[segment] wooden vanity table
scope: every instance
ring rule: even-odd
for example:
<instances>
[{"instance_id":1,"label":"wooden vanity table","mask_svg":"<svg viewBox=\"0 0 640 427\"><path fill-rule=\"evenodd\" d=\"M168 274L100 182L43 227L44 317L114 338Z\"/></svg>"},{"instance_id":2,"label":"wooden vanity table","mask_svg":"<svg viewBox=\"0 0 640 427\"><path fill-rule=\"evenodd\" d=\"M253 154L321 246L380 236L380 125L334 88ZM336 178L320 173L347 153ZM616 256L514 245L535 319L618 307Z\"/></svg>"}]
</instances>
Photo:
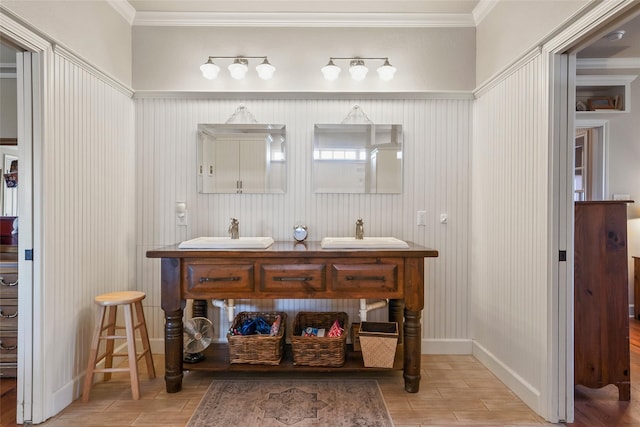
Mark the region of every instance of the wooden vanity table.
<instances>
[{"instance_id":1,"label":"wooden vanity table","mask_svg":"<svg viewBox=\"0 0 640 427\"><path fill-rule=\"evenodd\" d=\"M180 249L175 245L149 250L146 256L150 258L161 258L161 306L165 313L165 377L167 393L180 392L183 375L183 312L186 299L194 299L194 316L206 314L206 300L234 298L255 299L347 299L374 298L389 299L389 320L398 322L400 333L395 369L403 369L406 392L419 392L421 347L421 313L424 306L424 258L438 257L438 252L409 242L409 249L323 250L318 242L295 243L291 242L276 242L265 250L198 250ZM338 368L307 366L294 366L290 359L290 351L285 351L285 358L279 366L229 364L226 344L212 344L205 352L205 361L188 366L190 370L266 371L271 370L341 372L346 371L373 370L377 368L365 368L359 353L349 352L344 366Z\"/></svg>"}]
</instances>

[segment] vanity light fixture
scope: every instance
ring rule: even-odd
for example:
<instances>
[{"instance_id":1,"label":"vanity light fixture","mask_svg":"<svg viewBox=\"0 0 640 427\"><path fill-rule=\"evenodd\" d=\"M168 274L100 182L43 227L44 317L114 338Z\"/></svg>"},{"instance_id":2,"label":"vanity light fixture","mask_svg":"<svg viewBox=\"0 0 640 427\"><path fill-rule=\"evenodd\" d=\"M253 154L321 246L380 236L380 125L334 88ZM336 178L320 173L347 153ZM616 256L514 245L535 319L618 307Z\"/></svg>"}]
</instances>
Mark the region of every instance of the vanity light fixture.
<instances>
[{"instance_id":1,"label":"vanity light fixture","mask_svg":"<svg viewBox=\"0 0 640 427\"><path fill-rule=\"evenodd\" d=\"M237 80L243 79L246 75L248 71L248 67L249 59L263 59L262 63L256 66L256 70L260 78L264 80L268 80L272 78L276 69L273 65L270 64L266 56L258 56L254 57L248 56L209 56L206 62L199 67L204 77L211 80L217 78L220 71L220 67L214 63L214 59L233 59L233 61L228 67L231 77Z\"/></svg>"},{"instance_id":2,"label":"vanity light fixture","mask_svg":"<svg viewBox=\"0 0 640 427\"><path fill-rule=\"evenodd\" d=\"M397 69L391 65L387 57L330 57L328 64L321 68L321 72L326 80L331 81L335 81L342 70L336 65L335 66L334 60L349 60L349 72L352 78L357 81L365 80L368 70L365 64L365 60L381 60L385 62L377 68L377 72L380 79L384 81L388 81L392 80Z\"/></svg>"}]
</instances>

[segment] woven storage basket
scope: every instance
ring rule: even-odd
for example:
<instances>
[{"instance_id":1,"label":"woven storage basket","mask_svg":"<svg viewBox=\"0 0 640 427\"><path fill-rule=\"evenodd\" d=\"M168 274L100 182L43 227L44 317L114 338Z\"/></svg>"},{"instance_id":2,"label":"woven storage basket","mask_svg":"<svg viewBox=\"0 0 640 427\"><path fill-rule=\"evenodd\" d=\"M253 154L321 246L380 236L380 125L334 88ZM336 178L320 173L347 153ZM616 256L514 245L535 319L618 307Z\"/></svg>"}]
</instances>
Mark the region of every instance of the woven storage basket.
<instances>
[{"instance_id":1,"label":"woven storage basket","mask_svg":"<svg viewBox=\"0 0 640 427\"><path fill-rule=\"evenodd\" d=\"M338 367L342 366L345 361L347 331L345 330L340 337L307 337L301 336L302 330L307 327L324 328L327 334L333 324L337 319L343 329L347 328L348 322L348 315L344 312L299 312L296 316L293 333L291 340L294 365Z\"/></svg>"},{"instance_id":2,"label":"woven storage basket","mask_svg":"<svg viewBox=\"0 0 640 427\"><path fill-rule=\"evenodd\" d=\"M284 353L285 333L285 328L287 316L285 312L240 312L234 319L232 328L238 328L248 319L252 319L258 317L262 317L271 324L275 321L277 316L281 315L281 324L278 334L274 336L264 335L233 335L227 334L229 355L230 364L253 364L278 365L280 362Z\"/></svg>"},{"instance_id":3,"label":"woven storage basket","mask_svg":"<svg viewBox=\"0 0 640 427\"><path fill-rule=\"evenodd\" d=\"M398 338L398 326L397 322L362 322L359 333L359 338L362 351L363 361L365 367L370 367L393 368Z\"/></svg>"}]
</instances>

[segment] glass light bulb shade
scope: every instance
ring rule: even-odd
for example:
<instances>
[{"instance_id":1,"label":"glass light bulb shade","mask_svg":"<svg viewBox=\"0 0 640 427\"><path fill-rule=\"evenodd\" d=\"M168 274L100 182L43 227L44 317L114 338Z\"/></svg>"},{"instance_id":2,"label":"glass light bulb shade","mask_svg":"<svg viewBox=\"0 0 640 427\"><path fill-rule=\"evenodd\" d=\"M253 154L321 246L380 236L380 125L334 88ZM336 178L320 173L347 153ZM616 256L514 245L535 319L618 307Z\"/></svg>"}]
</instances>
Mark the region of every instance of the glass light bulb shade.
<instances>
[{"instance_id":1,"label":"glass light bulb shade","mask_svg":"<svg viewBox=\"0 0 640 427\"><path fill-rule=\"evenodd\" d=\"M228 66L228 69L230 73L232 78L239 80L243 79L248 71L248 65L247 67L248 62L246 59L240 58L236 58L233 63Z\"/></svg>"},{"instance_id":2,"label":"glass light bulb shade","mask_svg":"<svg viewBox=\"0 0 640 427\"><path fill-rule=\"evenodd\" d=\"M396 68L391 65L388 61L384 61L386 62L376 70L378 74L380 79L384 81L388 81L392 80L396 71Z\"/></svg>"},{"instance_id":3,"label":"glass light bulb shade","mask_svg":"<svg viewBox=\"0 0 640 427\"><path fill-rule=\"evenodd\" d=\"M334 64L332 60L330 60L328 64L325 66L321 68L321 71L326 81L333 81L337 79L341 71L339 67Z\"/></svg>"},{"instance_id":4,"label":"glass light bulb shade","mask_svg":"<svg viewBox=\"0 0 640 427\"><path fill-rule=\"evenodd\" d=\"M349 71L351 75L352 79L359 81L363 80L366 76L368 72L368 68L364 65L364 61L357 59L359 60L351 60L350 65Z\"/></svg>"},{"instance_id":5,"label":"glass light bulb shade","mask_svg":"<svg viewBox=\"0 0 640 427\"><path fill-rule=\"evenodd\" d=\"M265 58L263 62L257 66L256 65L256 70L258 74L259 77L264 80L268 80L272 78L276 69L273 65L270 64L266 58Z\"/></svg>"},{"instance_id":6,"label":"glass light bulb shade","mask_svg":"<svg viewBox=\"0 0 640 427\"><path fill-rule=\"evenodd\" d=\"M208 61L200 66L200 69L204 77L211 80L217 78L220 71L220 67L213 63L211 59L208 60Z\"/></svg>"}]
</instances>

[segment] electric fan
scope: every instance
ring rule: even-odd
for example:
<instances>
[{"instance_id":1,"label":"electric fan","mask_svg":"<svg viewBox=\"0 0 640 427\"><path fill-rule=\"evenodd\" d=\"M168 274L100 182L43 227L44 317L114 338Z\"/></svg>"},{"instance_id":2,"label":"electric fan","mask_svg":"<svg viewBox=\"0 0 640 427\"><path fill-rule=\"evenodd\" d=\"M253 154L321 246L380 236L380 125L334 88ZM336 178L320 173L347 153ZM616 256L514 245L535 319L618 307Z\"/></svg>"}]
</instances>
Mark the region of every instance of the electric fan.
<instances>
[{"instance_id":1,"label":"electric fan","mask_svg":"<svg viewBox=\"0 0 640 427\"><path fill-rule=\"evenodd\" d=\"M212 323L209 319L202 317L195 317L185 321L183 325L183 342L184 350L183 361L186 363L196 363L202 361L205 357L202 352L209 346L212 341L214 331Z\"/></svg>"}]
</instances>

